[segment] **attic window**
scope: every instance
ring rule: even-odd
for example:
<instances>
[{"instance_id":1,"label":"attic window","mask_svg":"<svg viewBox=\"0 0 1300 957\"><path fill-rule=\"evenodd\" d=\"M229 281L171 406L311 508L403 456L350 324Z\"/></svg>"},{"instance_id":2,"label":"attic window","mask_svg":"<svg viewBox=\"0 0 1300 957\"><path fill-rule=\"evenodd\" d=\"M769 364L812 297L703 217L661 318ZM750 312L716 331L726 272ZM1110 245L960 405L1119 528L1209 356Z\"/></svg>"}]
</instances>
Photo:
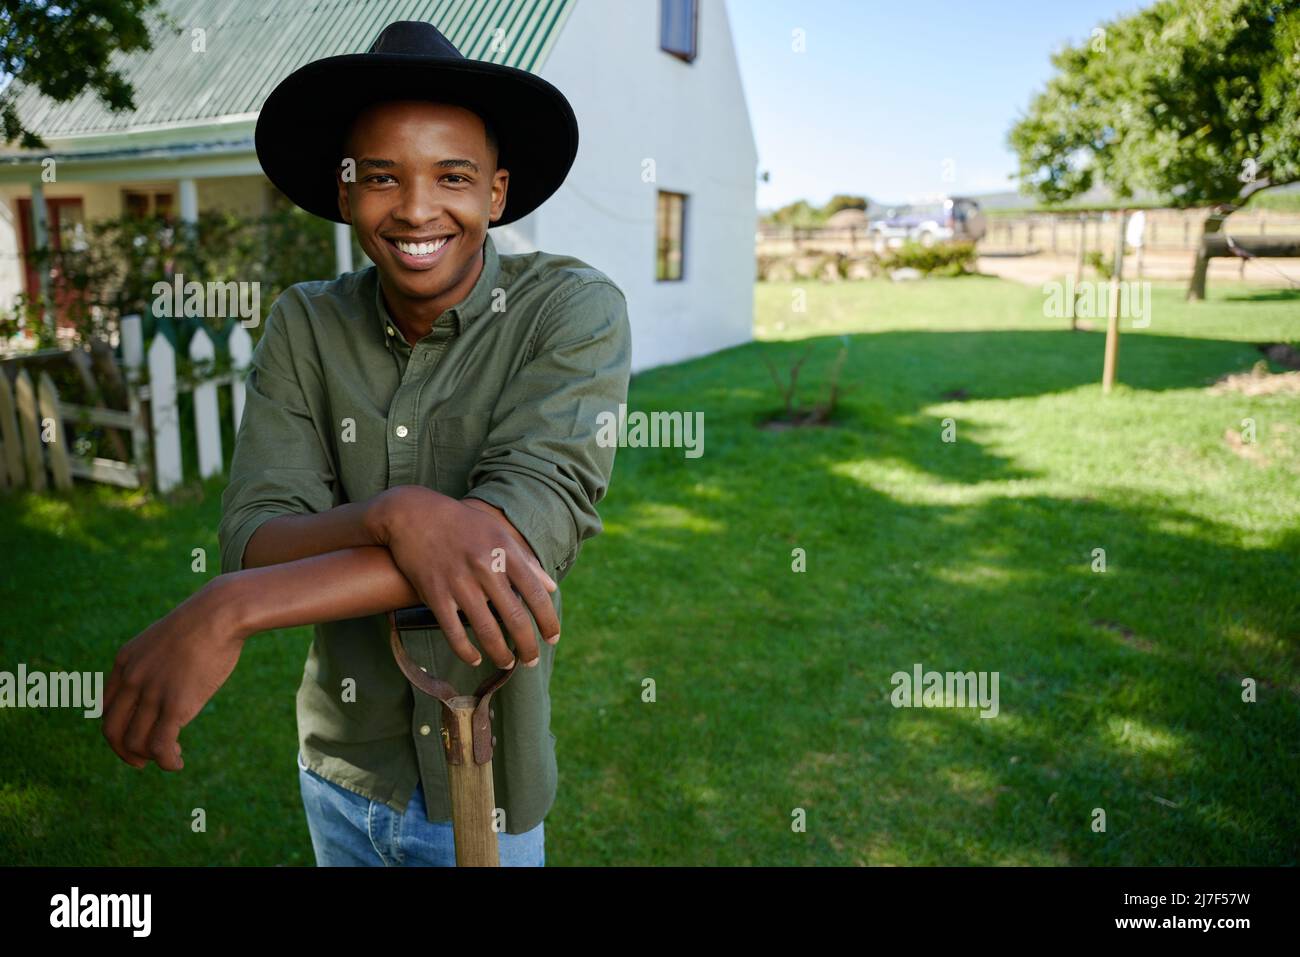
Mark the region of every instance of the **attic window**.
<instances>
[{"instance_id":1,"label":"attic window","mask_svg":"<svg viewBox=\"0 0 1300 957\"><path fill-rule=\"evenodd\" d=\"M697 28L698 0L660 0L661 14L661 49L688 62L693 61L697 54Z\"/></svg>"}]
</instances>

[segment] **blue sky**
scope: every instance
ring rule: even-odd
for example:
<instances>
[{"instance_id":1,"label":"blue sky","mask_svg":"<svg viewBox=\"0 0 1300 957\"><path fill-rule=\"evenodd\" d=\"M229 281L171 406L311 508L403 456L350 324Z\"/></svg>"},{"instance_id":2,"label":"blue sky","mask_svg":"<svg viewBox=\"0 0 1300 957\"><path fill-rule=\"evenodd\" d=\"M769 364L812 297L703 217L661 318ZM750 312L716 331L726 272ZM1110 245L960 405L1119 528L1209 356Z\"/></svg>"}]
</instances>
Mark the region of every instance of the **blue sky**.
<instances>
[{"instance_id":1,"label":"blue sky","mask_svg":"<svg viewBox=\"0 0 1300 957\"><path fill-rule=\"evenodd\" d=\"M905 201L936 193L982 193L1014 189L1015 158L1005 144L1007 132L1051 74L1050 54L1067 42L1082 43L1096 25L1147 5L1136 0L920 0L900 3L877 0L725 0L762 169L770 172L770 183L759 182L758 207L773 208L803 197L820 205L836 192L866 195L881 201ZM796 27L805 30L806 53L792 53L791 34ZM701 56L708 38L700 36Z\"/></svg>"}]
</instances>

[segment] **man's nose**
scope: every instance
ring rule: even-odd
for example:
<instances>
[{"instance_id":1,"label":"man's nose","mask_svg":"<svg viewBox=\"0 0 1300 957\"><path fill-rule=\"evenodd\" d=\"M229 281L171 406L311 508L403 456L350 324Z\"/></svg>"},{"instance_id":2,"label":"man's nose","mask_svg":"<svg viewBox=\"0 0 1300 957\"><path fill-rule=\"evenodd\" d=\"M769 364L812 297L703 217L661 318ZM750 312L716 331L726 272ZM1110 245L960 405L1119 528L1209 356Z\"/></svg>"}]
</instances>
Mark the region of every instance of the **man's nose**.
<instances>
[{"instance_id":1,"label":"man's nose","mask_svg":"<svg viewBox=\"0 0 1300 957\"><path fill-rule=\"evenodd\" d=\"M437 187L436 176L421 174L407 178L400 191L398 201L391 213L394 218L416 226L436 219L443 212L443 203Z\"/></svg>"}]
</instances>

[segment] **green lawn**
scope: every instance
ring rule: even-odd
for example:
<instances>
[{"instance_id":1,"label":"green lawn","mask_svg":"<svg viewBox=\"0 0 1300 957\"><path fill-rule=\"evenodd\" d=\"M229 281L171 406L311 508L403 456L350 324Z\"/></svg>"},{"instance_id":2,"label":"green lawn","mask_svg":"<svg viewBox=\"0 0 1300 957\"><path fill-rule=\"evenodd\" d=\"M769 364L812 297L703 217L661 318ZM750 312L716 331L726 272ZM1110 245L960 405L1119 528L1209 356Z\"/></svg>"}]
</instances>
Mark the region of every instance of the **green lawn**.
<instances>
[{"instance_id":1,"label":"green lawn","mask_svg":"<svg viewBox=\"0 0 1300 957\"><path fill-rule=\"evenodd\" d=\"M1207 304L1186 306L1177 287L1157 288L1151 328L1124 331L1116 392L1100 394L1102 334L1069 332L1043 314L1042 291L983 277L902 284L758 284L756 326L761 341L635 377L629 408L705 413L705 455L687 459L680 449L622 448L602 515L606 526L564 583L566 619L552 686L561 796L547 820L548 864L1279 864L1298 860L1300 805L1300 396L1209 395L1206 383L1260 359L1251 342L1300 339L1300 297L1219 286ZM108 750L96 723L69 711L0 711L0 864L310 864L295 768L294 696L311 632L302 629L253 638L234 676L185 735L186 770L129 769ZM1 669L109 668L116 648L188 594L205 577L190 571L192 548L204 547L216 572L220 480L162 504L97 487L70 497L0 497ZM836 427L771 433L754 425L779 405L763 356L788 365L809 344L802 395L813 398L842 342L850 346ZM986 720L970 709L894 709L890 676L919 662L928 670L999 672L1000 714ZM1243 456L1224 436L1253 418L1259 442ZM206 809L207 833L191 832L193 808ZM807 572L791 572L793 548L806 550ZM1244 677L1258 682L1258 701L1242 702ZM643 679L655 679L657 702L642 702ZM1091 830L1093 808L1106 810L1106 832ZM806 833L791 831L794 809L806 811ZM791 309L797 288L807 289L806 312ZM1106 571L1091 568L1096 548L1106 549ZM940 439L950 417L956 441Z\"/></svg>"}]
</instances>

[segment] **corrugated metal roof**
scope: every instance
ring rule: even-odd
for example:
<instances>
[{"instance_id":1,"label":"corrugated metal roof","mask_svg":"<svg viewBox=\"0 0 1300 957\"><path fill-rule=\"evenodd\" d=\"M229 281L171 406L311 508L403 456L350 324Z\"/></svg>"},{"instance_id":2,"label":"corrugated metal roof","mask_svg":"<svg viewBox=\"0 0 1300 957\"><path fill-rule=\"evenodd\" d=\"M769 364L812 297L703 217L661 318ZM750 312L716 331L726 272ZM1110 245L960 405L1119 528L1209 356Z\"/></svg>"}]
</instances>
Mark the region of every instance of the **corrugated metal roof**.
<instances>
[{"instance_id":1,"label":"corrugated metal roof","mask_svg":"<svg viewBox=\"0 0 1300 957\"><path fill-rule=\"evenodd\" d=\"M78 134L101 133L255 113L278 82L303 64L329 56L364 52L384 25L397 20L431 21L464 55L534 72L542 65L576 0L165 0L159 7L178 22L180 30L166 28L151 14L152 51L113 55L111 62L134 85L136 110L115 114L89 91L61 105L31 89L16 89L16 108L25 125L47 139ZM206 52L192 52L195 29L203 29ZM494 51L491 44L499 29L505 41Z\"/></svg>"}]
</instances>

